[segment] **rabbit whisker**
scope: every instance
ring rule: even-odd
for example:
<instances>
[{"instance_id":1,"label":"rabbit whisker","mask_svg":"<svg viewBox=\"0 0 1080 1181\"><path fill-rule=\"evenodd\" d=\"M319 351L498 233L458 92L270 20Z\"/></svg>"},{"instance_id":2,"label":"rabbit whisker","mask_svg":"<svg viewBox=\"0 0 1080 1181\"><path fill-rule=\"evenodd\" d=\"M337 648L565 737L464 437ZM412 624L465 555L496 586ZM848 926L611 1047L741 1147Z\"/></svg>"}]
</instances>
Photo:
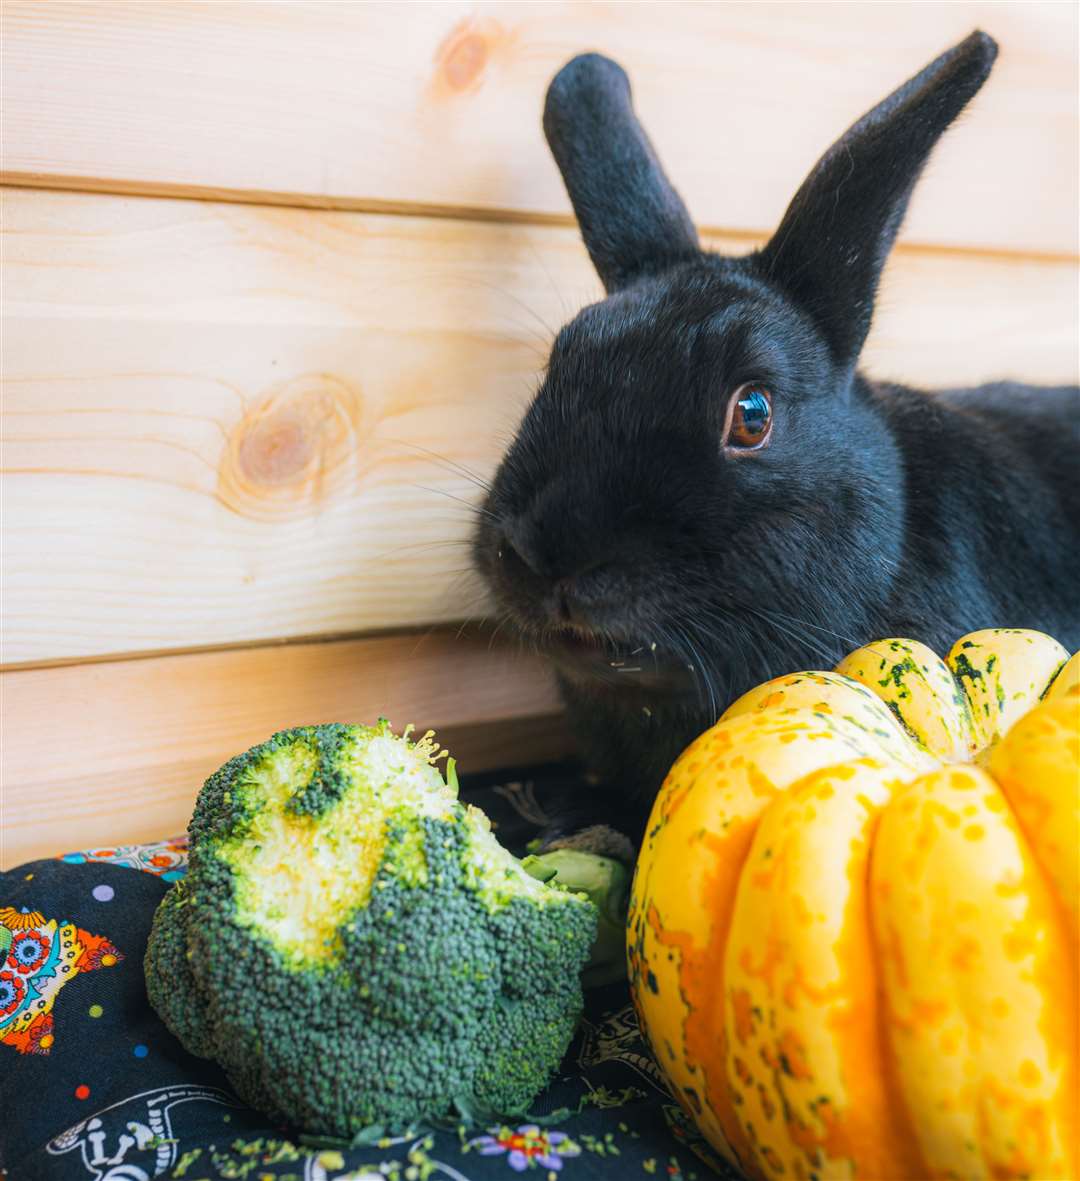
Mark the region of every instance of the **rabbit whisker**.
<instances>
[{"instance_id":1,"label":"rabbit whisker","mask_svg":"<svg viewBox=\"0 0 1080 1181\"><path fill-rule=\"evenodd\" d=\"M499 518L489 510L480 505L475 504L444 489L440 489L412 483L411 487L431 493L444 496L461 504L477 515L484 516L498 523Z\"/></svg>"},{"instance_id":2,"label":"rabbit whisker","mask_svg":"<svg viewBox=\"0 0 1080 1181\"><path fill-rule=\"evenodd\" d=\"M833 654L821 644L808 634L802 634L788 627L775 616L767 612L754 609L749 609L752 614L796 641L816 656L824 660L834 663Z\"/></svg>"},{"instance_id":3,"label":"rabbit whisker","mask_svg":"<svg viewBox=\"0 0 1080 1181\"><path fill-rule=\"evenodd\" d=\"M486 492L490 492L492 487L491 483L481 477L465 465L446 456L405 440L387 440L427 456L439 462L445 470L453 471L461 475Z\"/></svg>"},{"instance_id":4,"label":"rabbit whisker","mask_svg":"<svg viewBox=\"0 0 1080 1181\"><path fill-rule=\"evenodd\" d=\"M770 613L791 623L803 626L831 636L853 647L860 647L860 641L849 635L837 632L799 617L790 616L771 607Z\"/></svg>"},{"instance_id":5,"label":"rabbit whisker","mask_svg":"<svg viewBox=\"0 0 1080 1181\"><path fill-rule=\"evenodd\" d=\"M392 547L372 555L371 561L380 561L404 552L411 551L451 547L471 547L471 541L466 538L446 538L420 542L408 543Z\"/></svg>"},{"instance_id":6,"label":"rabbit whisker","mask_svg":"<svg viewBox=\"0 0 1080 1181\"><path fill-rule=\"evenodd\" d=\"M530 315L533 319L543 330L543 334L536 332L535 328L530 330L545 351L549 350L556 333L537 311L512 292L497 284L481 279L465 276L458 276L456 281L491 291L511 301L520 309Z\"/></svg>"},{"instance_id":7,"label":"rabbit whisker","mask_svg":"<svg viewBox=\"0 0 1080 1181\"><path fill-rule=\"evenodd\" d=\"M688 663L687 668L693 675L703 695L703 700L707 700L710 717L714 719L717 715L717 699L716 692L712 677L708 666L684 629L677 629L673 628L679 644L692 659L693 663Z\"/></svg>"}]
</instances>

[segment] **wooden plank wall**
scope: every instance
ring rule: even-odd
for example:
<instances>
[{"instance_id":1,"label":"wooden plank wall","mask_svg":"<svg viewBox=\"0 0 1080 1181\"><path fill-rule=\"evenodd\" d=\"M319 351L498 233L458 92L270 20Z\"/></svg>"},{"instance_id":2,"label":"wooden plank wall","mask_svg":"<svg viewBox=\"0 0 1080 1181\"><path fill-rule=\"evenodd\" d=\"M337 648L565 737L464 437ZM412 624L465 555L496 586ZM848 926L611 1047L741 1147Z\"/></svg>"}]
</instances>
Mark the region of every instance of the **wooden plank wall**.
<instances>
[{"instance_id":1,"label":"wooden plank wall","mask_svg":"<svg viewBox=\"0 0 1080 1181\"><path fill-rule=\"evenodd\" d=\"M334 668L313 701L343 717L383 712L458 728L477 765L505 759L508 741L528 759L564 750L543 670L488 655L486 642L440 634L413 660L410 640L276 644L445 624L485 612L483 594L467 571L471 507L529 398L553 330L598 291L539 128L543 91L554 70L575 51L597 47L624 61L654 141L714 248L743 253L765 237L816 155L865 108L977 23L1003 43L995 76L930 167L888 274L866 361L870 372L932 385L1009 375L1047 381L1077 379L1077 6L1064 4L438 4L8 1L2 10L4 415L3 462L4 855L4 862L66 843L49 822L80 797L78 828L113 841L123 799L140 799L143 835L181 825L200 775L302 708L288 681L306 652L305 696ZM222 695L196 692L197 676L213 676L237 690L227 725L209 717ZM454 706L423 689L441 659L454 664ZM45 738L77 733L87 771ZM181 724L202 734L188 755L180 753Z\"/></svg>"},{"instance_id":2,"label":"wooden plank wall","mask_svg":"<svg viewBox=\"0 0 1080 1181\"><path fill-rule=\"evenodd\" d=\"M550 684L503 650L491 650L486 638L421 635L311 643L71 665L5 673L5 795L2 861L7 866L32 855L156 838L184 830L197 786L227 758L283 728L329 721L372 721L382 714L400 725L412 717L433 728L469 770L519 766L544 758L558 758L568 747Z\"/></svg>"},{"instance_id":3,"label":"wooden plank wall","mask_svg":"<svg viewBox=\"0 0 1080 1181\"><path fill-rule=\"evenodd\" d=\"M545 86L561 63L583 49L601 49L628 66L642 116L699 224L757 234L775 224L798 183L825 146L858 115L974 26L985 26L1005 47L992 88L980 96L978 112L958 130L911 214L910 240L1058 253L1077 241L1065 157L1075 128L1077 9L1067 3L745 3L389 3L94 0L93 4L8 0L4 12L5 166L14 182L357 208L524 217L565 216L568 205L540 137L539 116Z\"/></svg>"}]
</instances>

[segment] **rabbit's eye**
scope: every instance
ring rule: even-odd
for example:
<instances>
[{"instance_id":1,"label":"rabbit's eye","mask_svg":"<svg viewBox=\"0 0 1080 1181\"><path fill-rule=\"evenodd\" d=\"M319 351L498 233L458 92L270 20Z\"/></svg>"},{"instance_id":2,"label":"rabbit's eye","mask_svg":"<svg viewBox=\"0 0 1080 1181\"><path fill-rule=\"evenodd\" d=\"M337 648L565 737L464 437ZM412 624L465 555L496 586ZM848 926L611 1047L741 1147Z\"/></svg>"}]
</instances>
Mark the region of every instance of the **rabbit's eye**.
<instances>
[{"instance_id":1,"label":"rabbit's eye","mask_svg":"<svg viewBox=\"0 0 1080 1181\"><path fill-rule=\"evenodd\" d=\"M754 449L763 445L770 434L771 426L771 394L764 386L748 383L741 386L733 393L729 407L725 445L730 448L744 450Z\"/></svg>"}]
</instances>

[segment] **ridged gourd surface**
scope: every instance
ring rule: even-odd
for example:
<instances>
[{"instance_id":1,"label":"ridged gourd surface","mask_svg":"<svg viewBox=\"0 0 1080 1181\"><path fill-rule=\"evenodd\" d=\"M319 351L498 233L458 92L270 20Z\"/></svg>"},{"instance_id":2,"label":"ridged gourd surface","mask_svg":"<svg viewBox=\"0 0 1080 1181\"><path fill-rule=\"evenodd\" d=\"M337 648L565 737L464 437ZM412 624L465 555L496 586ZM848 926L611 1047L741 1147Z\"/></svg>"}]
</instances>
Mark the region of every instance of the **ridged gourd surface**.
<instances>
[{"instance_id":1,"label":"ridged gourd surface","mask_svg":"<svg viewBox=\"0 0 1080 1181\"><path fill-rule=\"evenodd\" d=\"M642 1025L681 1103L713 1146L752 1177L823 1181L828 1178L1072 1178L1077 1176L1077 845L1080 787L1080 659L1040 632L995 629L964 636L943 660L919 642L890 638L853 652L832 672L801 672L768 682L742 697L679 757L656 799L633 886L628 943L632 990Z\"/></svg>"}]
</instances>

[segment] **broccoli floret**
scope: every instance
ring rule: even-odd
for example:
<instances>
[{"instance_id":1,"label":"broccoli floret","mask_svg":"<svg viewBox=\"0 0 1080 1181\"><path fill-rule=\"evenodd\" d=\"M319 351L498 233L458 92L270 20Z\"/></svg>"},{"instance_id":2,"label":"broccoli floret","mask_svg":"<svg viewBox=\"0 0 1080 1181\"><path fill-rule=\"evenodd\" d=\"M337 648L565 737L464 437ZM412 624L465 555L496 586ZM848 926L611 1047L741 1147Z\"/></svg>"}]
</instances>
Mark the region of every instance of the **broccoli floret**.
<instances>
[{"instance_id":1,"label":"broccoli floret","mask_svg":"<svg viewBox=\"0 0 1080 1181\"><path fill-rule=\"evenodd\" d=\"M468 1114L522 1115L556 1070L583 1008L580 975L596 936L597 911L586 897L537 881L496 841L482 812L460 804L451 763L446 783L434 764L439 752L427 736L415 743L381 723L372 727L329 725L287 730L224 765L202 788L192 819L189 875L166 895L155 917L144 964L150 1003L190 1052L219 1060L240 1096L267 1114L319 1134L351 1136L374 1125L396 1130L418 1121Z\"/></svg>"},{"instance_id":2,"label":"broccoli floret","mask_svg":"<svg viewBox=\"0 0 1080 1181\"><path fill-rule=\"evenodd\" d=\"M527 872L543 881L556 884L567 890L586 895L596 906L598 913L598 931L589 962L582 976L584 987L589 988L627 979L626 943L627 939L627 915L632 874L631 867L616 859L571 848L557 848L547 853L526 857L522 863Z\"/></svg>"}]
</instances>

